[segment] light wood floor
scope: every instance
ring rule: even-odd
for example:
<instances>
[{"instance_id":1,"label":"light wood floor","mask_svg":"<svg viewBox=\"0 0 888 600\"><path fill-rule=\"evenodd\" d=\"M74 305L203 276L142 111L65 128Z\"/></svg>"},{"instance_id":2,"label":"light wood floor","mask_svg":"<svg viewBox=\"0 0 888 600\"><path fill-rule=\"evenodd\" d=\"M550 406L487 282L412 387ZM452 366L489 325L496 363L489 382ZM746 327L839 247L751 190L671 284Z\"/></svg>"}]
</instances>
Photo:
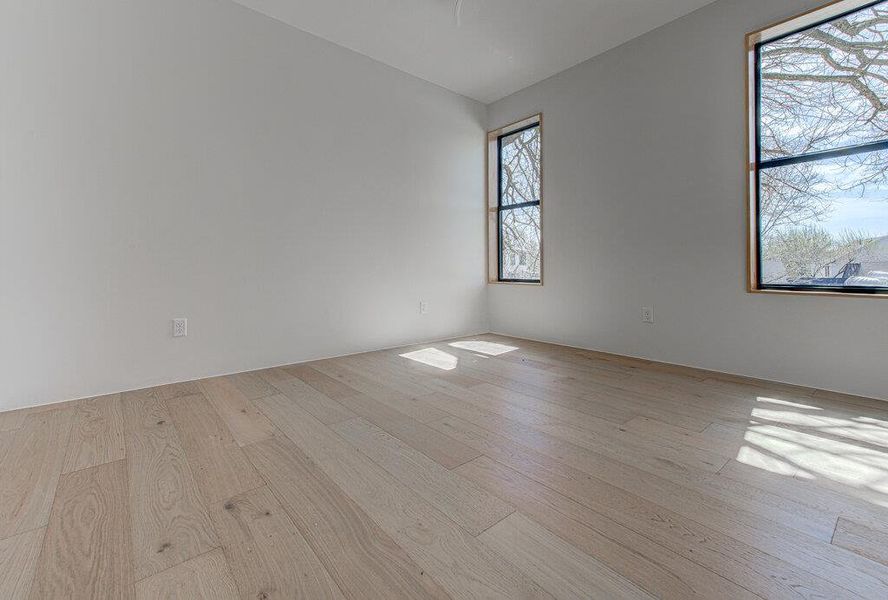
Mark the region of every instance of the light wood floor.
<instances>
[{"instance_id":1,"label":"light wood floor","mask_svg":"<svg viewBox=\"0 0 888 600\"><path fill-rule=\"evenodd\" d=\"M487 335L137 391L0 415L0 598L244 598L367 598L653 598L888 598L888 405L875 401L496 336Z\"/></svg>"}]
</instances>

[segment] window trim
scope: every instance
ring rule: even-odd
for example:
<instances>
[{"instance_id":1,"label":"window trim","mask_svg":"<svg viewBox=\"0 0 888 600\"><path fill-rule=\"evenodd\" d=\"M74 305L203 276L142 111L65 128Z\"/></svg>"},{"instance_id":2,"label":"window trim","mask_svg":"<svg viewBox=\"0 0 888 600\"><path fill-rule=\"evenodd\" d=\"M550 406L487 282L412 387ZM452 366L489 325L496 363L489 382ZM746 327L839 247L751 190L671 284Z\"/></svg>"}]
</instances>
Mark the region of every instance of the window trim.
<instances>
[{"instance_id":1,"label":"window trim","mask_svg":"<svg viewBox=\"0 0 888 600\"><path fill-rule=\"evenodd\" d=\"M763 163L766 169L786 164L790 164L858 153L865 147L867 152L888 148L888 140L792 157L762 161L760 150L760 95L759 50L762 45L823 24L882 2L884 0L834 0L821 6L746 34L746 54L745 95L747 122L746 150L747 222L747 265L746 284L747 292L759 294L796 295L869 298L888 298L888 290L881 288L810 286L764 286L760 281L761 250L759 241L759 177Z\"/></svg>"},{"instance_id":2,"label":"window trim","mask_svg":"<svg viewBox=\"0 0 888 600\"><path fill-rule=\"evenodd\" d=\"M486 161L487 171L487 193L486 198L487 212L488 284L530 286L542 286L544 278L543 206L544 188L544 154L542 149L543 139L543 116L540 112L500 128L488 132ZM503 209L501 202L502 179L501 166L501 147L503 138L538 126L540 133L540 200L511 205L505 210L512 210L526 206L539 206L540 212L540 280L501 279L502 262L500 216Z\"/></svg>"}]
</instances>

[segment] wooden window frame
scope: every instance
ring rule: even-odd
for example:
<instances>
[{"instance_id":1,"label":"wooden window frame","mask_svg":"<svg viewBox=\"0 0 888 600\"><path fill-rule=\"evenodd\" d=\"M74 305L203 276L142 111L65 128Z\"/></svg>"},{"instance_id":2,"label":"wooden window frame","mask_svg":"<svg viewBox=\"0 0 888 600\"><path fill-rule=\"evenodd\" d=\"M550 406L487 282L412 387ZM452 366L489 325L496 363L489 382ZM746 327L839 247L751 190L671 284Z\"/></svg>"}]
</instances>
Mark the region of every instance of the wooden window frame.
<instances>
[{"instance_id":1,"label":"wooden window frame","mask_svg":"<svg viewBox=\"0 0 888 600\"><path fill-rule=\"evenodd\" d=\"M868 292L858 291L833 291L821 289L777 289L760 287L759 281L758 182L758 117L757 113L756 50L759 45L801 30L806 29L877 3L875 0L834 0L821 6L746 34L746 71L745 76L746 128L746 163L745 172L747 191L747 264L746 285L748 293L763 294L871 298L888 298L888 293L881 291Z\"/></svg>"},{"instance_id":2,"label":"wooden window frame","mask_svg":"<svg viewBox=\"0 0 888 600\"><path fill-rule=\"evenodd\" d=\"M542 286L544 281L544 244L543 240L544 228L544 185L543 114L540 112L487 133L487 151L486 156L487 190L486 198L487 214L487 243L488 251L487 272L488 284L528 286ZM499 138L535 125L539 127L540 135L540 274L539 281L519 281L499 280L499 177Z\"/></svg>"}]
</instances>

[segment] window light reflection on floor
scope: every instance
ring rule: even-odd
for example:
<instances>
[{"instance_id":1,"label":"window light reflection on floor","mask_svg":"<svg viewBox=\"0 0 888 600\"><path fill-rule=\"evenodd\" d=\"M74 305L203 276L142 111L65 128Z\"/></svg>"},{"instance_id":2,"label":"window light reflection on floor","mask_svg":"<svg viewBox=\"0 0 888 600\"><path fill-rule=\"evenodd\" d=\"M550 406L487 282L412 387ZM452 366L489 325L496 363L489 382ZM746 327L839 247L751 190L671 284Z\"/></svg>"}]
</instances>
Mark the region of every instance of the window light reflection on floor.
<instances>
[{"instance_id":1,"label":"window light reflection on floor","mask_svg":"<svg viewBox=\"0 0 888 600\"><path fill-rule=\"evenodd\" d=\"M452 370L456 368L458 363L458 358L455 356L432 347L399 355L404 358L443 370Z\"/></svg>"},{"instance_id":2,"label":"window light reflection on floor","mask_svg":"<svg viewBox=\"0 0 888 600\"><path fill-rule=\"evenodd\" d=\"M833 488L880 506L888 506L888 455L885 450L888 446L888 420L862 416L854 417L802 403L763 397L757 397L758 406L752 409L749 422L742 431L742 442L734 459L740 463L779 475L793 477L800 480L818 481L820 485Z\"/></svg>"},{"instance_id":3,"label":"window light reflection on floor","mask_svg":"<svg viewBox=\"0 0 888 600\"><path fill-rule=\"evenodd\" d=\"M480 340L469 340L465 341L460 341L449 343L451 347L480 353L493 356L496 356L517 350L519 349L513 346L492 342Z\"/></svg>"}]
</instances>

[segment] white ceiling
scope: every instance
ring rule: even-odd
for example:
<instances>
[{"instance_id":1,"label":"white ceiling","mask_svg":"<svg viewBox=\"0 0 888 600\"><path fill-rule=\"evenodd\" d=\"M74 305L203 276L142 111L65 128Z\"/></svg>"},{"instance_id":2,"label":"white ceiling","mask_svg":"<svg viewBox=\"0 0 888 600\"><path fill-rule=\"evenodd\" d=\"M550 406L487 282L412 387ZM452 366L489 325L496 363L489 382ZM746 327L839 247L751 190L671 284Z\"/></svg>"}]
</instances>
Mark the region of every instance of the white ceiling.
<instances>
[{"instance_id":1,"label":"white ceiling","mask_svg":"<svg viewBox=\"0 0 888 600\"><path fill-rule=\"evenodd\" d=\"M454 11L456 0L234 0L241 4L308 32L471 98L487 103L495 101L708 4L714 0L462 0L461 25L457 27Z\"/></svg>"}]
</instances>

